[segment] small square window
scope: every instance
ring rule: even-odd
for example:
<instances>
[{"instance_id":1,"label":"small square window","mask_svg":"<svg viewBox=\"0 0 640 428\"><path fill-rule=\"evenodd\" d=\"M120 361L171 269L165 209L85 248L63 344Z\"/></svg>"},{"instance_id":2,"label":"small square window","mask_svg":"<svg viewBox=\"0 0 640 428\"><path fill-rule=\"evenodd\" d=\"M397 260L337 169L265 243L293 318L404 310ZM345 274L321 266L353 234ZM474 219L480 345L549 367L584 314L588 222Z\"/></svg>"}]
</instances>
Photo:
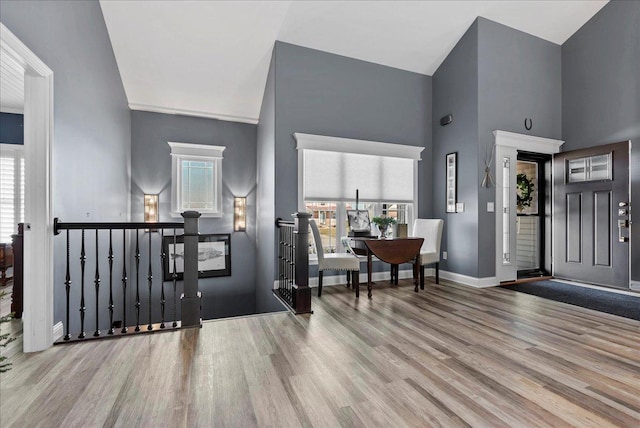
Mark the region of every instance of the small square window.
<instances>
[{"instance_id":1,"label":"small square window","mask_svg":"<svg viewBox=\"0 0 640 428\"><path fill-rule=\"evenodd\" d=\"M226 147L169 142L171 147L172 167L172 216L178 216L185 211L198 211L205 217L222 217L222 182L221 171L222 153Z\"/></svg>"}]
</instances>

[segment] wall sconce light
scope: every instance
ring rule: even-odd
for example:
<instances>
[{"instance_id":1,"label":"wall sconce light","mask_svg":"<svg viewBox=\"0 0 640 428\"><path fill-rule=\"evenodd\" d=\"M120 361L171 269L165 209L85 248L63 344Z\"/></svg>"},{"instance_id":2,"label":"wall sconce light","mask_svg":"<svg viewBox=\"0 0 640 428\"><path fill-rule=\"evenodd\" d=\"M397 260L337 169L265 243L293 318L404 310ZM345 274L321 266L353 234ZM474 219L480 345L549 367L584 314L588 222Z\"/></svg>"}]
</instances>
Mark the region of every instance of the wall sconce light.
<instances>
[{"instance_id":1,"label":"wall sconce light","mask_svg":"<svg viewBox=\"0 0 640 428\"><path fill-rule=\"evenodd\" d=\"M144 223L157 223L159 220L158 202L159 198L157 194L144 194Z\"/></svg>"},{"instance_id":2,"label":"wall sconce light","mask_svg":"<svg viewBox=\"0 0 640 428\"><path fill-rule=\"evenodd\" d=\"M246 197L235 197L234 202L234 231L246 231Z\"/></svg>"}]
</instances>

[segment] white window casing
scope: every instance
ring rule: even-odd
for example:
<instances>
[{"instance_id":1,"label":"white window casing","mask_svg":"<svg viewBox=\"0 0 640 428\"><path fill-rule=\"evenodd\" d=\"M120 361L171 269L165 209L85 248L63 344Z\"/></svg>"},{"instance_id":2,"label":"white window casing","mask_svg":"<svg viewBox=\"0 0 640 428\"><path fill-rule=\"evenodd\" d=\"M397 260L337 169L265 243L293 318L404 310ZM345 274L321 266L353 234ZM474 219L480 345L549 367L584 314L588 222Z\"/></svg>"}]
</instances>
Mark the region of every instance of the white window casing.
<instances>
[{"instance_id":1,"label":"white window casing","mask_svg":"<svg viewBox=\"0 0 640 428\"><path fill-rule=\"evenodd\" d=\"M171 203L171 215L178 218L182 212L191 210L200 212L203 217L222 217L222 163L224 146L219 146L174 142L168 142L171 148L172 168ZM199 199L194 203L196 189L197 189Z\"/></svg>"}]
</instances>

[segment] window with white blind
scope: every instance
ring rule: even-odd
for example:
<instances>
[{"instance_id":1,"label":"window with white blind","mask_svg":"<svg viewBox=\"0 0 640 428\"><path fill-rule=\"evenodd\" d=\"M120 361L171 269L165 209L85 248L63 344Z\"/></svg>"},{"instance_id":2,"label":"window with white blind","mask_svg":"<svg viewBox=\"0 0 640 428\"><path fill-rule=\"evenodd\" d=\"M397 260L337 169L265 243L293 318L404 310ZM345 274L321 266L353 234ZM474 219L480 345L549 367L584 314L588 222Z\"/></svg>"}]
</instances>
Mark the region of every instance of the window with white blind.
<instances>
[{"instance_id":1,"label":"window with white blind","mask_svg":"<svg viewBox=\"0 0 640 428\"><path fill-rule=\"evenodd\" d=\"M17 224L24 221L24 190L25 174L23 150L23 146L10 144L0 144L0 243L10 243L12 239L11 235L17 233Z\"/></svg>"},{"instance_id":2,"label":"window with white blind","mask_svg":"<svg viewBox=\"0 0 640 428\"><path fill-rule=\"evenodd\" d=\"M296 133L298 156L298 188L299 210L310 211L316 216L316 210L312 209L320 203L325 207L331 207L331 222L326 221L326 213L322 222L322 211L317 209L320 222L326 230L326 236L322 235L325 252L344 251L339 237L346 235L346 210L355 209L356 189L359 193L359 209L366 209L370 211L370 217L384 215L392 216L405 223L412 224L414 208L417 204L418 185L417 180L417 169L423 147L375 142Z\"/></svg>"}]
</instances>

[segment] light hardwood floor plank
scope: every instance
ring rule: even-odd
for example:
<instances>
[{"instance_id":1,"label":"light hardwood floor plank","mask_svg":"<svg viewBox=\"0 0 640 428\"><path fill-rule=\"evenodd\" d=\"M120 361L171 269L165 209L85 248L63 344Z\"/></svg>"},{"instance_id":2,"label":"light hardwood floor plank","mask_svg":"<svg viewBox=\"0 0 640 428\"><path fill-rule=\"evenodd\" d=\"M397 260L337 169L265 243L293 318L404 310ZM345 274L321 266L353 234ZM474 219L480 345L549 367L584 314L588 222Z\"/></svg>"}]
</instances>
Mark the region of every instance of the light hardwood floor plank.
<instances>
[{"instance_id":1,"label":"light hardwood floor plank","mask_svg":"<svg viewBox=\"0 0 640 428\"><path fill-rule=\"evenodd\" d=\"M7 350L14 369L0 376L0 425L10 427L317 427L633 427L640 427L640 322L523 294L504 288L476 289L443 280L439 285L427 282L425 289L415 294L410 280L401 280L398 287L381 280L374 285L373 299L355 299L354 292L342 286L325 288L322 298L313 297L314 315L295 316L285 312L207 322L201 328L60 346L33 355L20 352L20 340ZM20 334L20 321L14 321L7 327Z\"/></svg>"}]
</instances>

